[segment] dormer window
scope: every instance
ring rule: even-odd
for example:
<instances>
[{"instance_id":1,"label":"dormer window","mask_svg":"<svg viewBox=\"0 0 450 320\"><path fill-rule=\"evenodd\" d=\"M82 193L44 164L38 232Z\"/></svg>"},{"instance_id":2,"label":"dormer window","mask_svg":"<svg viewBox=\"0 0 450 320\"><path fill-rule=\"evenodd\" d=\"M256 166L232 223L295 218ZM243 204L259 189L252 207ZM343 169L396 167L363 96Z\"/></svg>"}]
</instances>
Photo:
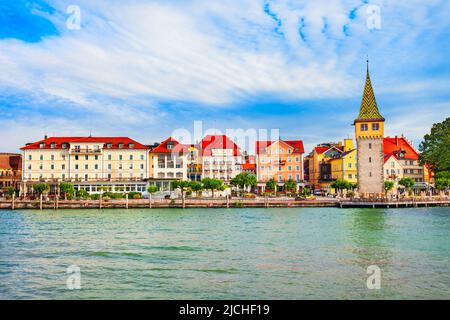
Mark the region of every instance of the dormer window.
<instances>
[{"instance_id":1,"label":"dormer window","mask_svg":"<svg viewBox=\"0 0 450 320\"><path fill-rule=\"evenodd\" d=\"M67 147L67 143L62 143L62 149L66 149Z\"/></svg>"},{"instance_id":2,"label":"dormer window","mask_svg":"<svg viewBox=\"0 0 450 320\"><path fill-rule=\"evenodd\" d=\"M172 150L174 146L173 142L168 142L167 144L167 148L168 150Z\"/></svg>"},{"instance_id":3,"label":"dormer window","mask_svg":"<svg viewBox=\"0 0 450 320\"><path fill-rule=\"evenodd\" d=\"M110 149L112 148L112 143L107 143L107 148Z\"/></svg>"},{"instance_id":4,"label":"dormer window","mask_svg":"<svg viewBox=\"0 0 450 320\"><path fill-rule=\"evenodd\" d=\"M39 146L40 148L44 148L45 147L45 143L41 142Z\"/></svg>"},{"instance_id":5,"label":"dormer window","mask_svg":"<svg viewBox=\"0 0 450 320\"><path fill-rule=\"evenodd\" d=\"M129 146L130 149L133 149L134 148L134 144L132 143L130 143Z\"/></svg>"},{"instance_id":6,"label":"dormer window","mask_svg":"<svg viewBox=\"0 0 450 320\"><path fill-rule=\"evenodd\" d=\"M123 143L119 143L118 146L120 149L123 148L124 144Z\"/></svg>"},{"instance_id":7,"label":"dormer window","mask_svg":"<svg viewBox=\"0 0 450 320\"><path fill-rule=\"evenodd\" d=\"M56 147L56 143L54 142L52 142L51 145L50 145L52 149L55 149Z\"/></svg>"}]
</instances>

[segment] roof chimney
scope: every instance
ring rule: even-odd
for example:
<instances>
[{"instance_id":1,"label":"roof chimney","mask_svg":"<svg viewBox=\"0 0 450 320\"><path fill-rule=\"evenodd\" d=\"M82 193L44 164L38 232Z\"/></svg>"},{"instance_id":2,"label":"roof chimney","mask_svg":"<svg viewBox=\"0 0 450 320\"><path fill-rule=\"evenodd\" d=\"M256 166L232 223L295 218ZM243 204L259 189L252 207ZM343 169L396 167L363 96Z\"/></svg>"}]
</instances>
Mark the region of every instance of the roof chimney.
<instances>
[{"instance_id":1,"label":"roof chimney","mask_svg":"<svg viewBox=\"0 0 450 320\"><path fill-rule=\"evenodd\" d=\"M395 139L395 143L397 147L398 145L398 137L396 134Z\"/></svg>"},{"instance_id":2,"label":"roof chimney","mask_svg":"<svg viewBox=\"0 0 450 320\"><path fill-rule=\"evenodd\" d=\"M44 138L44 140L47 140L48 138L47 133L45 133Z\"/></svg>"}]
</instances>

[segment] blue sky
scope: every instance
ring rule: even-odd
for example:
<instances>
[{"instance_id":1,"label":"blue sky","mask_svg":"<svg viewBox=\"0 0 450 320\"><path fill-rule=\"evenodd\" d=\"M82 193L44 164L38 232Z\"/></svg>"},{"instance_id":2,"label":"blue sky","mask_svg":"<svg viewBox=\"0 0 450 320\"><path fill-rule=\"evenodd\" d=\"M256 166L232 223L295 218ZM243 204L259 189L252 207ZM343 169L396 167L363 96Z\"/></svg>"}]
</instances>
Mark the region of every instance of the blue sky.
<instances>
[{"instance_id":1,"label":"blue sky","mask_svg":"<svg viewBox=\"0 0 450 320\"><path fill-rule=\"evenodd\" d=\"M450 1L358 1L354 0L276 1L243 0L203 1L198 0L158 1L91 1L44 1L0 0L0 151L16 151L25 143L41 139L43 135L126 135L144 143L160 141L181 127L192 131L194 121L203 121L203 129L279 129L282 139L303 139L308 152L316 143L341 140L353 136L352 122L358 113L365 76L366 56L370 57L371 76L380 110L386 119L386 135L404 134L417 145L433 123L450 116L450 36ZM78 5L81 15L79 30L68 29L67 24L71 14L66 11L70 5ZM381 28L369 28L373 13L368 9L375 5L380 9Z\"/></svg>"}]
</instances>

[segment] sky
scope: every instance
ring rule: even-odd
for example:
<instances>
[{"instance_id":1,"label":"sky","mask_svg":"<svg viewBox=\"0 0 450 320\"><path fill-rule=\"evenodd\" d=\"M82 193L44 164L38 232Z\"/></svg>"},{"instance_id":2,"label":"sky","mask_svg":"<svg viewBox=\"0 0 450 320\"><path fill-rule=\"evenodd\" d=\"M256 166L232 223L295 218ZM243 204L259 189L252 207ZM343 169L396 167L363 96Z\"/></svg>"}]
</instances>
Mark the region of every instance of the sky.
<instances>
[{"instance_id":1,"label":"sky","mask_svg":"<svg viewBox=\"0 0 450 320\"><path fill-rule=\"evenodd\" d=\"M224 133L229 129L251 132L255 130L278 130L281 139L302 139L308 153L317 143L337 141L354 136L353 121L359 112L368 56L372 82L381 114L386 118L386 135L405 135L417 146L434 122L440 122L450 115L450 22L450 2L446 0L413 1L301 0L272 1L268 0L226 0L216 1L198 0L132 1L70 0L46 1L0 0L0 151L16 152L26 143L40 140L45 136L127 136L146 144L162 141L171 134L186 142L199 139L194 133L194 122L201 125L200 136L216 129Z\"/></svg>"}]
</instances>

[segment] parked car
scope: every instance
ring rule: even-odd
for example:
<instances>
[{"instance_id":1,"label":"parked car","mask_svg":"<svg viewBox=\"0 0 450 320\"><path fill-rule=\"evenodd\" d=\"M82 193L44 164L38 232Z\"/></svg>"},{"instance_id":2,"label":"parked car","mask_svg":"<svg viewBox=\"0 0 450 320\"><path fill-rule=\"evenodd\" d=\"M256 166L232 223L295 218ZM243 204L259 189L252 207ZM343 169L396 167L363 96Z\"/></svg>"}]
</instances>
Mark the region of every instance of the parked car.
<instances>
[{"instance_id":1,"label":"parked car","mask_svg":"<svg viewBox=\"0 0 450 320\"><path fill-rule=\"evenodd\" d=\"M313 194L316 196L322 196L323 194L321 190L315 190Z\"/></svg>"}]
</instances>

